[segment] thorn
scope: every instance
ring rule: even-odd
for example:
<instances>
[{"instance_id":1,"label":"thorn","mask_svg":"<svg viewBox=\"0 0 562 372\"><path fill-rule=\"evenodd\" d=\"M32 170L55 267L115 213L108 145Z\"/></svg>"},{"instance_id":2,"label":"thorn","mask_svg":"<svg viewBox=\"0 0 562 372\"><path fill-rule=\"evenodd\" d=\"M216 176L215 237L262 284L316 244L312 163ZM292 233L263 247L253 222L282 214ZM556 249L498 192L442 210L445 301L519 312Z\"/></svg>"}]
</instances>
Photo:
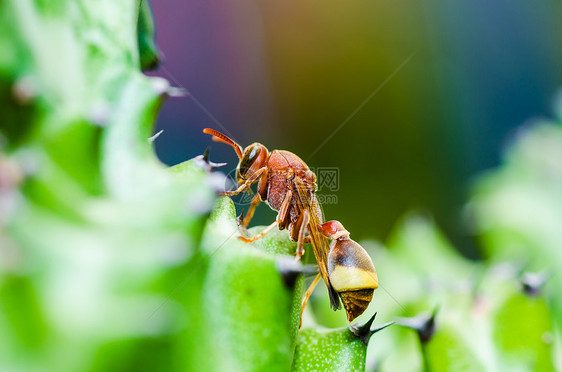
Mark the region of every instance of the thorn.
<instances>
[{"instance_id":1,"label":"thorn","mask_svg":"<svg viewBox=\"0 0 562 372\"><path fill-rule=\"evenodd\" d=\"M197 163L200 167L204 169L205 171L210 172L216 169L226 165L228 163L215 163L210 161L209 158L209 148L207 148L204 154L197 156L190 160L192 160Z\"/></svg>"},{"instance_id":2,"label":"thorn","mask_svg":"<svg viewBox=\"0 0 562 372\"><path fill-rule=\"evenodd\" d=\"M307 275L313 273L317 273L317 269L315 265L304 265L299 262L295 262L293 259L285 257L280 257L276 262L276 267L281 275L286 286L290 289L294 288L299 275L303 274Z\"/></svg>"},{"instance_id":3,"label":"thorn","mask_svg":"<svg viewBox=\"0 0 562 372\"><path fill-rule=\"evenodd\" d=\"M152 136L148 138L148 142L151 143L153 143L164 131L163 129L161 130Z\"/></svg>"},{"instance_id":4,"label":"thorn","mask_svg":"<svg viewBox=\"0 0 562 372\"><path fill-rule=\"evenodd\" d=\"M12 95L17 103L21 105L26 105L31 103L38 95L38 91L39 89L38 84L35 78L31 76L25 76L20 78L16 81L12 87Z\"/></svg>"},{"instance_id":5,"label":"thorn","mask_svg":"<svg viewBox=\"0 0 562 372\"><path fill-rule=\"evenodd\" d=\"M170 84L168 80L164 78L160 77L153 77L150 82L153 90L156 94L161 95L167 94L167 93L170 89Z\"/></svg>"},{"instance_id":6,"label":"thorn","mask_svg":"<svg viewBox=\"0 0 562 372\"><path fill-rule=\"evenodd\" d=\"M413 329L417 331L419 338L422 343L427 343L432 337L435 331L435 319L439 308L437 306L431 315L425 314L421 314L414 317L408 318L400 318L396 323L405 327Z\"/></svg>"},{"instance_id":7,"label":"thorn","mask_svg":"<svg viewBox=\"0 0 562 372\"><path fill-rule=\"evenodd\" d=\"M242 209L241 213L238 217L237 215L237 223L242 235L248 235L248 232L246 227L243 222L244 220L244 209Z\"/></svg>"},{"instance_id":8,"label":"thorn","mask_svg":"<svg viewBox=\"0 0 562 372\"><path fill-rule=\"evenodd\" d=\"M371 333L373 334L379 332L381 330L386 328L391 325L395 324L395 321L391 321L376 327L371 328Z\"/></svg>"},{"instance_id":9,"label":"thorn","mask_svg":"<svg viewBox=\"0 0 562 372\"><path fill-rule=\"evenodd\" d=\"M205 162L209 162L209 159L210 147L207 147L204 153L203 152L203 156L202 158Z\"/></svg>"},{"instance_id":10,"label":"thorn","mask_svg":"<svg viewBox=\"0 0 562 372\"><path fill-rule=\"evenodd\" d=\"M242 228L242 227L245 228L245 225L244 227L243 222L245 217L244 212L245 212L243 208L239 216L237 216L237 220L238 226Z\"/></svg>"},{"instance_id":11,"label":"thorn","mask_svg":"<svg viewBox=\"0 0 562 372\"><path fill-rule=\"evenodd\" d=\"M174 87L170 86L166 92L166 93L169 97L173 97L175 98L180 97L184 97L188 96L188 92L186 89L179 87Z\"/></svg>"},{"instance_id":12,"label":"thorn","mask_svg":"<svg viewBox=\"0 0 562 372\"><path fill-rule=\"evenodd\" d=\"M240 214L241 215L237 216L237 220L239 225L243 222L245 216L244 215L244 209L242 209Z\"/></svg>"},{"instance_id":13,"label":"thorn","mask_svg":"<svg viewBox=\"0 0 562 372\"><path fill-rule=\"evenodd\" d=\"M366 347L368 343L371 335L372 335L371 330L370 328L376 317L377 313L375 312L371 318L365 323L364 324L360 324L350 325L349 328L351 331L353 333L360 339Z\"/></svg>"},{"instance_id":14,"label":"thorn","mask_svg":"<svg viewBox=\"0 0 562 372\"><path fill-rule=\"evenodd\" d=\"M394 322L390 322L380 326L376 327L372 327L372 323L373 323L376 317L377 313L375 312L369 320L363 324L357 324L349 326L350 331L356 335L366 347L370 339L373 334L395 323Z\"/></svg>"},{"instance_id":15,"label":"thorn","mask_svg":"<svg viewBox=\"0 0 562 372\"><path fill-rule=\"evenodd\" d=\"M160 96L165 95L171 97L184 97L188 95L188 93L186 89L179 87L175 87L171 86L169 81L167 79L160 77L153 77L151 80L151 85L154 92Z\"/></svg>"},{"instance_id":16,"label":"thorn","mask_svg":"<svg viewBox=\"0 0 562 372\"><path fill-rule=\"evenodd\" d=\"M526 272L522 274L520 280L523 290L527 295L535 297L540 295L543 287L546 282L551 276L551 274L543 271L543 272L536 273Z\"/></svg>"}]
</instances>

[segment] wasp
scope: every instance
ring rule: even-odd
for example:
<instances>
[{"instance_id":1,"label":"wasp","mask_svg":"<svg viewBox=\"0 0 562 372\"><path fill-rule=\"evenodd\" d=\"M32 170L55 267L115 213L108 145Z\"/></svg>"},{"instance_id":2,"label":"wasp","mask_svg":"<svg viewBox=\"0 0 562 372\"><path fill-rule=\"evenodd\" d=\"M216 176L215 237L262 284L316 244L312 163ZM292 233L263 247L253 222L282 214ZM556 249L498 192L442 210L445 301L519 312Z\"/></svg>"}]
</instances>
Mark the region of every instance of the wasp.
<instances>
[{"instance_id":1,"label":"wasp","mask_svg":"<svg viewBox=\"0 0 562 372\"><path fill-rule=\"evenodd\" d=\"M253 184L257 183L257 192L252 200L246 216L241 221L242 227L247 227L257 206L262 202L266 202L272 209L278 211L277 219L261 232L251 238L239 237L246 242L252 242L262 237L276 227L288 230L290 238L297 243L296 257L298 261L305 252L304 243L311 243L318 264L319 272L306 292L301 307L301 315L314 288L322 277L329 292L331 308L335 311L341 309L340 298L346 313L348 322L351 322L365 311L372 299L374 290L378 288L378 279L372 260L364 248L349 237L349 233L339 221L331 221L325 222L321 207L316 197L316 176L302 159L289 151L279 150L268 151L265 145L255 142L244 149L232 139L214 129L206 128L202 132L212 135L213 140L227 144L233 147L239 159L236 171L237 189L222 193L231 196L250 190Z\"/></svg>"}]
</instances>

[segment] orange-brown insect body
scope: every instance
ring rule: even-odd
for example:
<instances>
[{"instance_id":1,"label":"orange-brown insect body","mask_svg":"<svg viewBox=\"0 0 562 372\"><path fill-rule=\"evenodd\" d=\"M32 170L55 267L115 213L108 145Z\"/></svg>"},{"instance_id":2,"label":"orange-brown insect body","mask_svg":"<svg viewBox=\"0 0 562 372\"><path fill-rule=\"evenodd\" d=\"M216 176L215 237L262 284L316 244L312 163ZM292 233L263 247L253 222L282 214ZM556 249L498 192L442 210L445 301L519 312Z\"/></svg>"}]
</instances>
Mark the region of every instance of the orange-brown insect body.
<instances>
[{"instance_id":1,"label":"orange-brown insect body","mask_svg":"<svg viewBox=\"0 0 562 372\"><path fill-rule=\"evenodd\" d=\"M273 150L269 156L267 178L265 182L266 186L263 193L259 191L262 199L267 201L270 207L276 210L280 210L287 195L287 190L293 189L292 179L296 177L300 178L304 184L310 197L316 190L316 176L300 158L291 152L280 150ZM284 229L288 228L292 239L297 242L299 225L298 220L301 213L296 200L297 196L293 195L290 202L288 212L285 219L279 222L279 228ZM317 210L317 217L321 219L322 217Z\"/></svg>"},{"instance_id":2,"label":"orange-brown insect body","mask_svg":"<svg viewBox=\"0 0 562 372\"><path fill-rule=\"evenodd\" d=\"M350 322L366 309L378 284L375 269L369 256L361 246L349 238L349 234L338 221L324 223L321 208L315 196L316 188L316 177L303 160L289 151L275 150L270 153L262 144L256 143L250 145L243 150L236 142L221 133L207 128L203 132L212 135L214 140L231 145L235 150L240 160L236 175L238 186L236 190L223 193L227 195L234 195L249 189L251 185L257 182L257 194L253 199L247 214L242 223L246 227L253 215L256 206L262 201L266 201L272 209L279 211L276 221L260 233L252 238L240 238L247 242L257 240L277 225L281 229L288 229L291 239L298 243L296 254L298 260L304 253L304 241L311 241L320 272L307 292L303 301L302 310L320 276L324 279L329 292L332 309L336 310L341 308L338 297L342 299L348 318ZM329 247L327 238L332 239L332 243Z\"/></svg>"}]
</instances>

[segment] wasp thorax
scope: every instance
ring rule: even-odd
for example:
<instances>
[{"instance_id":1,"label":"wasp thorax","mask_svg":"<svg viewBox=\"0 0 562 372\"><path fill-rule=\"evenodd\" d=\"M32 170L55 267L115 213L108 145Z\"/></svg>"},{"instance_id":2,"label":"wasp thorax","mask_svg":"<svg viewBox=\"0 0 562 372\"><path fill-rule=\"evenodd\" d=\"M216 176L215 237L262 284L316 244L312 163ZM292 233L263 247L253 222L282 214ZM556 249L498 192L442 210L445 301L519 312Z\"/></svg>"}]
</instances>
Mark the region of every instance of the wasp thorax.
<instances>
[{"instance_id":1,"label":"wasp thorax","mask_svg":"<svg viewBox=\"0 0 562 372\"><path fill-rule=\"evenodd\" d=\"M378 288L378 280L375 268L370 257L361 245L350 239L348 238L334 241L330 250L328 258L328 275L332 286L339 295L346 311L348 321L350 322L366 310L373 297L374 290Z\"/></svg>"}]
</instances>

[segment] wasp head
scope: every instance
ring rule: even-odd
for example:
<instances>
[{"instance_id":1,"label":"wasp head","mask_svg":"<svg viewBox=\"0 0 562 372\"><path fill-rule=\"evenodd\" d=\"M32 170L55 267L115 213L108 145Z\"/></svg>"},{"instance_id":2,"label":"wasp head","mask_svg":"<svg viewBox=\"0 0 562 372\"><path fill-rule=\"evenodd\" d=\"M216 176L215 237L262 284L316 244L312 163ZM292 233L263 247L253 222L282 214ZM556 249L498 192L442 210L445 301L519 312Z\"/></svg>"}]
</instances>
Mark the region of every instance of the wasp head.
<instances>
[{"instance_id":1,"label":"wasp head","mask_svg":"<svg viewBox=\"0 0 562 372\"><path fill-rule=\"evenodd\" d=\"M243 155L241 157L237 167L236 174L237 181L239 185L243 183L252 176L255 172L267 164L268 152L265 146L259 143L253 143L244 149Z\"/></svg>"},{"instance_id":2,"label":"wasp head","mask_svg":"<svg viewBox=\"0 0 562 372\"><path fill-rule=\"evenodd\" d=\"M221 142L232 146L240 160L237 167L236 175L237 181L239 185L243 183L251 177L258 170L267 164L268 156L268 151L266 147L259 143L254 143L250 145L243 150L241 146L229 137L215 130L206 127L202 132L212 135L213 141Z\"/></svg>"}]
</instances>

